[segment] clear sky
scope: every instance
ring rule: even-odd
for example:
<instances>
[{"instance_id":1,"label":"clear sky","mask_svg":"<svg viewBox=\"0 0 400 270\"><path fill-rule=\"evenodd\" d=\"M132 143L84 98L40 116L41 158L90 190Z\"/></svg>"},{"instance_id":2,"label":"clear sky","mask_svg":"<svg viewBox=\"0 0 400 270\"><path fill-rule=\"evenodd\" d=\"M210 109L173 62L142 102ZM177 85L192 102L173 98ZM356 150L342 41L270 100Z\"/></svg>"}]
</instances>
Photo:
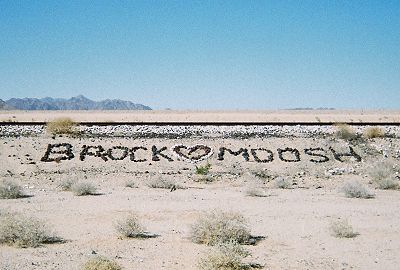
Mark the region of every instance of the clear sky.
<instances>
[{"instance_id":1,"label":"clear sky","mask_svg":"<svg viewBox=\"0 0 400 270\"><path fill-rule=\"evenodd\" d=\"M166 0L98 1L36 1L0 0L0 98L6 100L12 97L60 97L67 98L81 94L95 100L118 98L148 105L156 109L268 109L306 107L367 108L400 108L400 0L369 0L336 1L332 0L298 1L271 0L181 1Z\"/></svg>"}]
</instances>

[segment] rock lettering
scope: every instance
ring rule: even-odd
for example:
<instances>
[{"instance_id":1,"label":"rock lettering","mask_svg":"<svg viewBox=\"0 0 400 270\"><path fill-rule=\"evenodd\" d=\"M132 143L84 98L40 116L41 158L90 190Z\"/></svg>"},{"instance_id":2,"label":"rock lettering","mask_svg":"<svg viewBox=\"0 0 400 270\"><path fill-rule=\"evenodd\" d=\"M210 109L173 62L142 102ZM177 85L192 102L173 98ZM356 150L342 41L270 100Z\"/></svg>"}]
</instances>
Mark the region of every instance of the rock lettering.
<instances>
[{"instance_id":1,"label":"rock lettering","mask_svg":"<svg viewBox=\"0 0 400 270\"><path fill-rule=\"evenodd\" d=\"M68 143L60 143L58 144L48 144L47 149L44 155L41 159L41 161L46 162L53 162L51 161L59 162L62 160L70 160L74 158L74 155L72 151L72 145ZM49 156L53 154L54 154L62 155L55 158ZM60 149L60 148L64 148L65 149Z\"/></svg>"},{"instance_id":2,"label":"rock lettering","mask_svg":"<svg viewBox=\"0 0 400 270\"><path fill-rule=\"evenodd\" d=\"M151 148L151 153L148 153L148 148L141 146L130 147L124 146L113 146L107 149L100 145L83 145L79 154L79 160L84 161L89 157L101 158L104 161L120 161L128 159L133 162L144 162L148 160L142 156L147 154L151 160L158 162L162 160L173 162L174 160L168 155L166 146L160 147L153 145ZM259 163L269 163L275 160L274 152L266 148L240 148L236 151L226 147L220 147L217 156L217 161L224 161L227 153L235 157L242 156L243 160L247 162L252 161ZM206 145L201 145L187 146L181 144L170 147L170 152L180 160L184 160L188 162L196 162L210 158L213 154L212 148ZM69 160L74 159L73 146L68 143L58 143L56 144L48 144L46 151L41 160L43 162L60 162L63 160ZM319 147L313 148L304 148L304 155L311 157L307 160L314 163L324 163L330 160L327 150ZM286 147L287 148L276 148L279 160L285 162L301 162L301 154L298 149ZM349 145L349 152L339 152L329 146L329 149L333 156L333 159L340 162L345 162L346 158L352 158L357 162L361 162L362 157ZM136 158L139 151L142 158ZM252 158L250 159L249 151Z\"/></svg>"}]
</instances>

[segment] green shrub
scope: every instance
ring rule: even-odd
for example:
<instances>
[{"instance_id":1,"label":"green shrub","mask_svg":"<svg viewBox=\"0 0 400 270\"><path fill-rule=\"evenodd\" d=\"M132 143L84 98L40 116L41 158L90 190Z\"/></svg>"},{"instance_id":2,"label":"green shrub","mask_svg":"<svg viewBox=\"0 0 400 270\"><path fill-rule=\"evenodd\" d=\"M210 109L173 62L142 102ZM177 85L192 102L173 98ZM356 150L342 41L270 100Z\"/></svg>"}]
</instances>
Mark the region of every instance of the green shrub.
<instances>
[{"instance_id":1,"label":"green shrub","mask_svg":"<svg viewBox=\"0 0 400 270\"><path fill-rule=\"evenodd\" d=\"M200 243L208 245L214 245L221 242L225 242L234 241L240 243L248 243L251 237L250 232L248 228L247 222L241 214L229 212L224 212L215 210L211 212L203 214L191 227L191 235L192 241L196 243Z\"/></svg>"},{"instance_id":2,"label":"green shrub","mask_svg":"<svg viewBox=\"0 0 400 270\"><path fill-rule=\"evenodd\" d=\"M0 216L0 243L24 248L29 247L37 247L45 243L57 242L61 241L61 239L49 233L49 230L45 223L42 221L32 217L28 217L17 213L2 213Z\"/></svg>"},{"instance_id":3,"label":"green shrub","mask_svg":"<svg viewBox=\"0 0 400 270\"><path fill-rule=\"evenodd\" d=\"M0 198L3 199L13 199L25 197L25 195L22 190L22 187L13 180L3 180L0 184Z\"/></svg>"},{"instance_id":4,"label":"green shrub","mask_svg":"<svg viewBox=\"0 0 400 270\"><path fill-rule=\"evenodd\" d=\"M206 175L209 171L211 168L211 164L209 163L205 164L207 165L201 166L196 166L196 174L201 175Z\"/></svg>"},{"instance_id":5,"label":"green shrub","mask_svg":"<svg viewBox=\"0 0 400 270\"><path fill-rule=\"evenodd\" d=\"M104 257L100 256L97 256L87 261L83 266L82 270L120 270L123 268L120 266L115 262Z\"/></svg>"},{"instance_id":6,"label":"green shrub","mask_svg":"<svg viewBox=\"0 0 400 270\"><path fill-rule=\"evenodd\" d=\"M51 121L47 123L47 132L51 133L52 134L76 134L77 132L76 128L76 124L72 119L68 118L59 118Z\"/></svg>"}]
</instances>

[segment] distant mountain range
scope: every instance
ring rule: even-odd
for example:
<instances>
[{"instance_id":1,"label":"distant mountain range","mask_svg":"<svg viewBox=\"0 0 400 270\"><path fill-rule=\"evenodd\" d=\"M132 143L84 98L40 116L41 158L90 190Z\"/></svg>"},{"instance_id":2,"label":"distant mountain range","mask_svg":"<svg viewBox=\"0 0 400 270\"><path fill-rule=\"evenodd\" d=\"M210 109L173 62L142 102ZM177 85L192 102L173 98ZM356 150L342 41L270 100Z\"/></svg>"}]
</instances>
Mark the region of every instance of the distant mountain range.
<instances>
[{"instance_id":1,"label":"distant mountain range","mask_svg":"<svg viewBox=\"0 0 400 270\"><path fill-rule=\"evenodd\" d=\"M151 108L147 106L141 104L137 104L130 101L126 101L117 99L108 99L101 101L94 101L87 98L82 95L77 96L69 99L57 98L52 98L48 97L39 99L35 98L13 98L6 101L0 100L0 109L32 110L151 110Z\"/></svg>"},{"instance_id":2,"label":"distant mountain range","mask_svg":"<svg viewBox=\"0 0 400 270\"><path fill-rule=\"evenodd\" d=\"M4 110L13 109L9 107L6 103L6 102L0 99L0 110Z\"/></svg>"}]
</instances>

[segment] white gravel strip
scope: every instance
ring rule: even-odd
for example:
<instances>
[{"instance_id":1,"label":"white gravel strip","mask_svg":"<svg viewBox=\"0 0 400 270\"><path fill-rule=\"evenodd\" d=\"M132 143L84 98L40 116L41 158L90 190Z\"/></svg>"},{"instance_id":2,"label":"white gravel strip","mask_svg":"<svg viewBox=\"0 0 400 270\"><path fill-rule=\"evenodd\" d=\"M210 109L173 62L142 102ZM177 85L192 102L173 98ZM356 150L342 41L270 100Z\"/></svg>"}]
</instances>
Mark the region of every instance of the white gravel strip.
<instances>
[{"instance_id":1,"label":"white gravel strip","mask_svg":"<svg viewBox=\"0 0 400 270\"><path fill-rule=\"evenodd\" d=\"M175 126L169 125L165 126L141 125L111 125L107 126L78 126L78 130L84 135L91 137L101 136L110 137L201 137L225 137L223 138L235 137L305 137L304 138L316 136L333 135L337 129L335 126L322 126L318 125L306 126L297 125L293 126L287 125L280 126L274 125L262 125L246 126L242 125L230 126L218 126L214 125L198 126ZM38 136L46 133L46 128L41 125L0 125L0 136L4 137L13 136ZM389 136L399 138L400 136L400 126L385 126L381 127ZM353 130L358 134L362 134L365 129L370 126L352 126Z\"/></svg>"}]
</instances>

